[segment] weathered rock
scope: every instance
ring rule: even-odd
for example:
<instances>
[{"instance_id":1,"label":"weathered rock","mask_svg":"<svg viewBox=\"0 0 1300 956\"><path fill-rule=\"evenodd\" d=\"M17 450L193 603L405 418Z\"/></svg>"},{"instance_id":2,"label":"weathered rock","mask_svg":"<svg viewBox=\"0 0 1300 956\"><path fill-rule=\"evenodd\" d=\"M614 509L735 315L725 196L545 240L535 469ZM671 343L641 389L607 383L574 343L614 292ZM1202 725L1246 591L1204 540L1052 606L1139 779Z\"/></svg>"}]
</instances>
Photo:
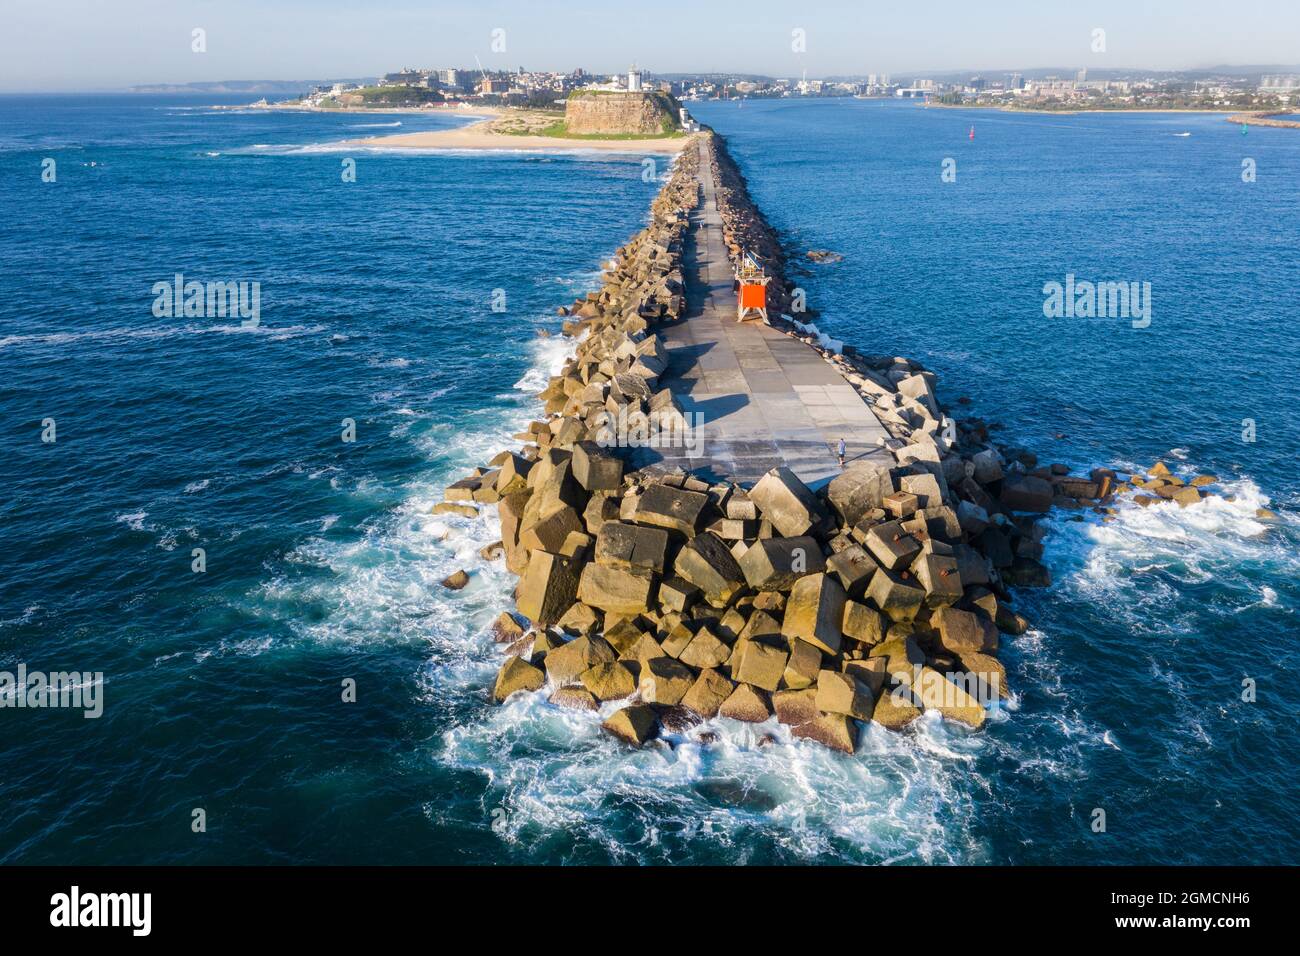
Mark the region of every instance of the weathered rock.
<instances>
[{"instance_id":1,"label":"weathered rock","mask_svg":"<svg viewBox=\"0 0 1300 956\"><path fill-rule=\"evenodd\" d=\"M874 698L868 690L859 684L855 677L847 673L830 670L822 670L818 676L815 703L818 710L823 712L841 714L863 720L870 719L874 705Z\"/></svg>"},{"instance_id":2,"label":"weathered rock","mask_svg":"<svg viewBox=\"0 0 1300 956\"><path fill-rule=\"evenodd\" d=\"M1012 563L1011 567L1003 570L1002 575L1004 583L1011 586L1034 587L1048 587L1051 583L1051 577L1049 569L1037 560L1027 557L1016 557Z\"/></svg>"},{"instance_id":3,"label":"weathered rock","mask_svg":"<svg viewBox=\"0 0 1300 956\"><path fill-rule=\"evenodd\" d=\"M678 577L671 577L661 581L658 593L660 606L670 612L685 613L690 607L699 593L699 589Z\"/></svg>"},{"instance_id":4,"label":"weathered rock","mask_svg":"<svg viewBox=\"0 0 1300 956\"><path fill-rule=\"evenodd\" d=\"M542 670L519 657L511 656L502 664L494 685L493 698L496 703L504 702L511 694L520 691L534 691L539 689L545 684L545 676Z\"/></svg>"},{"instance_id":5,"label":"weathered rock","mask_svg":"<svg viewBox=\"0 0 1300 956\"><path fill-rule=\"evenodd\" d=\"M636 508L635 521L639 524L669 529L693 537L696 533L700 518L709 500L707 495L662 484L651 484L642 494Z\"/></svg>"},{"instance_id":6,"label":"weathered rock","mask_svg":"<svg viewBox=\"0 0 1300 956\"><path fill-rule=\"evenodd\" d=\"M872 720L891 730L899 730L920 716L922 712L919 702L908 688L901 685L880 695L877 700L872 715Z\"/></svg>"},{"instance_id":7,"label":"weathered rock","mask_svg":"<svg viewBox=\"0 0 1300 956\"><path fill-rule=\"evenodd\" d=\"M831 577L823 573L803 577L794 584L788 599L781 633L788 639L799 638L830 654L838 654L841 644L841 628L846 597L843 587Z\"/></svg>"},{"instance_id":8,"label":"weathered rock","mask_svg":"<svg viewBox=\"0 0 1300 956\"><path fill-rule=\"evenodd\" d=\"M797 537L823 529L828 521L827 515L815 496L791 470L783 466L771 470L762 477L749 492L749 496L757 505L763 515L783 537Z\"/></svg>"},{"instance_id":9,"label":"weathered rock","mask_svg":"<svg viewBox=\"0 0 1300 956\"><path fill-rule=\"evenodd\" d=\"M646 703L634 703L615 712L602 724L602 728L625 742L634 746L641 746L657 735L658 727L658 717L654 708Z\"/></svg>"},{"instance_id":10,"label":"weathered rock","mask_svg":"<svg viewBox=\"0 0 1300 956\"><path fill-rule=\"evenodd\" d=\"M731 653L731 648L721 640L707 627L702 627L678 657L681 662L698 670L718 667L727 661Z\"/></svg>"},{"instance_id":11,"label":"weathered rock","mask_svg":"<svg viewBox=\"0 0 1300 956\"><path fill-rule=\"evenodd\" d=\"M668 532L659 528L639 526L608 520L600 528L596 538L595 559L596 563L623 569L644 569L660 573L664 572L666 552L669 540Z\"/></svg>"},{"instance_id":12,"label":"weathered rock","mask_svg":"<svg viewBox=\"0 0 1300 956\"><path fill-rule=\"evenodd\" d=\"M518 587L517 606L519 611L539 627L548 627L557 622L573 603L578 592L579 572L577 563L568 558L542 551L533 551Z\"/></svg>"},{"instance_id":13,"label":"weathered rock","mask_svg":"<svg viewBox=\"0 0 1300 956\"><path fill-rule=\"evenodd\" d=\"M864 594L878 567L876 561L872 559L861 545L852 544L833 555L826 563L826 569L835 575L837 579L850 597L861 598Z\"/></svg>"},{"instance_id":14,"label":"weathered rock","mask_svg":"<svg viewBox=\"0 0 1300 956\"><path fill-rule=\"evenodd\" d=\"M525 636L525 630L509 612L502 611L491 625L491 631L496 643L513 643Z\"/></svg>"},{"instance_id":15,"label":"weathered rock","mask_svg":"<svg viewBox=\"0 0 1300 956\"><path fill-rule=\"evenodd\" d=\"M744 585L743 573L724 542L709 532L705 532L692 539L679 553L674 564L674 570L677 576L699 589L707 602L714 607L725 607Z\"/></svg>"},{"instance_id":16,"label":"weathered rock","mask_svg":"<svg viewBox=\"0 0 1300 956\"><path fill-rule=\"evenodd\" d=\"M905 519L916 513L920 506L919 498L915 495L908 492L899 491L887 495L882 499L884 510L895 519Z\"/></svg>"},{"instance_id":17,"label":"weathered rock","mask_svg":"<svg viewBox=\"0 0 1300 956\"><path fill-rule=\"evenodd\" d=\"M911 621L915 618L925 600L925 592L910 575L905 579L901 574L881 568L872 580L866 595L890 620L897 622Z\"/></svg>"},{"instance_id":18,"label":"weathered rock","mask_svg":"<svg viewBox=\"0 0 1300 956\"><path fill-rule=\"evenodd\" d=\"M718 712L719 716L746 722L758 723L767 720L772 714L768 696L761 690L741 682L721 705Z\"/></svg>"},{"instance_id":19,"label":"weathered rock","mask_svg":"<svg viewBox=\"0 0 1300 956\"><path fill-rule=\"evenodd\" d=\"M1050 510L1053 498L1053 486L1048 480L1031 475L1026 475L1006 479L1003 484L1000 496L1002 506L1011 511L1045 513Z\"/></svg>"},{"instance_id":20,"label":"weathered rock","mask_svg":"<svg viewBox=\"0 0 1300 956\"><path fill-rule=\"evenodd\" d=\"M844 665L844 672L852 676L868 690L874 699L879 697L883 688L889 679L889 673L887 667L887 659L879 657L869 658L846 661Z\"/></svg>"},{"instance_id":21,"label":"weathered rock","mask_svg":"<svg viewBox=\"0 0 1300 956\"><path fill-rule=\"evenodd\" d=\"M451 590L460 590L467 586L469 582L469 574L462 569L454 572L450 575L442 580L442 586Z\"/></svg>"},{"instance_id":22,"label":"weathered rock","mask_svg":"<svg viewBox=\"0 0 1300 956\"><path fill-rule=\"evenodd\" d=\"M848 754L853 754L857 740L857 728L852 719L845 715L820 712L816 718L793 727L791 731L792 736L812 740L834 750Z\"/></svg>"},{"instance_id":23,"label":"weathered rock","mask_svg":"<svg viewBox=\"0 0 1300 956\"><path fill-rule=\"evenodd\" d=\"M946 650L958 656L973 652L996 651L998 643L996 627L984 617L970 612L951 607L943 607L936 611L931 620L932 625L938 629L940 645Z\"/></svg>"},{"instance_id":24,"label":"weathered rock","mask_svg":"<svg viewBox=\"0 0 1300 956\"><path fill-rule=\"evenodd\" d=\"M571 533L584 531L584 523L576 510L568 505L561 504L541 516L535 522L522 528L519 537L520 545L530 550L538 550L559 554Z\"/></svg>"},{"instance_id":25,"label":"weathered rock","mask_svg":"<svg viewBox=\"0 0 1300 956\"><path fill-rule=\"evenodd\" d=\"M814 683L822 667L822 652L813 645L797 639L789 640L790 651L782 679L782 685L789 689L797 689L809 687Z\"/></svg>"},{"instance_id":26,"label":"weathered rock","mask_svg":"<svg viewBox=\"0 0 1300 956\"><path fill-rule=\"evenodd\" d=\"M642 667L639 682L640 697L647 702L668 705L675 705L681 702L696 680L695 674L685 665L669 657L660 657L645 662Z\"/></svg>"},{"instance_id":27,"label":"weathered rock","mask_svg":"<svg viewBox=\"0 0 1300 956\"><path fill-rule=\"evenodd\" d=\"M611 646L601 638L593 636L582 636L548 652L545 658L546 675L553 684L561 685L578 681L581 674L597 664L612 662L618 657Z\"/></svg>"},{"instance_id":28,"label":"weathered rock","mask_svg":"<svg viewBox=\"0 0 1300 956\"><path fill-rule=\"evenodd\" d=\"M712 669L702 670L698 677L681 701L681 705L696 714L706 719L716 716L721 706L733 693L735 686L729 679Z\"/></svg>"},{"instance_id":29,"label":"weathered rock","mask_svg":"<svg viewBox=\"0 0 1300 956\"><path fill-rule=\"evenodd\" d=\"M995 449L987 449L977 453L971 457L971 462L974 468L973 478L983 486L1003 478L1003 467L1001 457Z\"/></svg>"},{"instance_id":30,"label":"weathered rock","mask_svg":"<svg viewBox=\"0 0 1300 956\"><path fill-rule=\"evenodd\" d=\"M654 586L654 576L651 572L639 569L631 570L611 567L595 564L586 564L583 568L577 592L578 600L609 613L625 616L634 616L649 610L653 602Z\"/></svg>"},{"instance_id":31,"label":"weathered rock","mask_svg":"<svg viewBox=\"0 0 1300 956\"><path fill-rule=\"evenodd\" d=\"M917 581L925 590L925 604L930 607L938 607L952 604L961 599L963 592L963 584L955 558L937 553L922 553L912 565L912 571Z\"/></svg>"},{"instance_id":32,"label":"weathered rock","mask_svg":"<svg viewBox=\"0 0 1300 956\"><path fill-rule=\"evenodd\" d=\"M579 678L583 686L599 701L622 699L631 696L637 690L637 682L631 671L625 664L615 661L595 665L582 673Z\"/></svg>"},{"instance_id":33,"label":"weathered rock","mask_svg":"<svg viewBox=\"0 0 1300 956\"><path fill-rule=\"evenodd\" d=\"M865 462L851 465L831 480L826 490L828 499L844 525L853 527L871 510L884 507L884 498L895 493L889 466Z\"/></svg>"},{"instance_id":34,"label":"weathered rock","mask_svg":"<svg viewBox=\"0 0 1300 956\"><path fill-rule=\"evenodd\" d=\"M871 645L881 642L885 635L885 627L880 612L856 601L850 600L845 602L841 629L844 635L860 642Z\"/></svg>"},{"instance_id":35,"label":"weathered rock","mask_svg":"<svg viewBox=\"0 0 1300 956\"><path fill-rule=\"evenodd\" d=\"M557 620L556 625L570 635L589 635L598 630L600 625L600 618L596 611L580 602L576 602Z\"/></svg>"},{"instance_id":36,"label":"weathered rock","mask_svg":"<svg viewBox=\"0 0 1300 956\"><path fill-rule=\"evenodd\" d=\"M927 666L921 666L917 679L912 680L910 688L925 710L938 710L944 717L973 728L979 728L985 720L985 710L976 698L941 673Z\"/></svg>"},{"instance_id":37,"label":"weathered rock","mask_svg":"<svg viewBox=\"0 0 1300 956\"><path fill-rule=\"evenodd\" d=\"M983 699L991 701L994 696L1009 700L1010 692L1005 666L993 655L970 650L959 655L960 664L968 674L973 676L978 682Z\"/></svg>"},{"instance_id":38,"label":"weathered rock","mask_svg":"<svg viewBox=\"0 0 1300 956\"><path fill-rule=\"evenodd\" d=\"M900 490L912 494L918 498L918 510L923 511L944 505L942 489L935 474L921 474L905 475L899 478Z\"/></svg>"},{"instance_id":39,"label":"weathered rock","mask_svg":"<svg viewBox=\"0 0 1300 956\"><path fill-rule=\"evenodd\" d=\"M826 563L817 540L811 536L774 538L758 540L748 549L740 560L739 565L749 586L759 590L786 590L803 575L824 571Z\"/></svg>"},{"instance_id":40,"label":"weathered rock","mask_svg":"<svg viewBox=\"0 0 1300 956\"><path fill-rule=\"evenodd\" d=\"M607 454L594 442L583 441L576 444L573 449L572 472L576 481L587 491L610 490L618 489L622 483L623 463L621 459Z\"/></svg>"},{"instance_id":41,"label":"weathered rock","mask_svg":"<svg viewBox=\"0 0 1300 956\"><path fill-rule=\"evenodd\" d=\"M732 664L732 679L772 692L779 687L785 670L788 657L787 653L782 649L756 641L745 641L740 649L740 659Z\"/></svg>"},{"instance_id":42,"label":"weathered rock","mask_svg":"<svg viewBox=\"0 0 1300 956\"><path fill-rule=\"evenodd\" d=\"M784 690L772 695L772 705L779 722L791 726L796 726L816 718L819 714L815 703L816 689L810 686L803 689Z\"/></svg>"},{"instance_id":43,"label":"weathered rock","mask_svg":"<svg viewBox=\"0 0 1300 956\"><path fill-rule=\"evenodd\" d=\"M907 533L899 521L892 521L872 526L866 531L865 543L872 555L881 566L890 570L898 570L908 567L921 550L921 544L913 537Z\"/></svg>"},{"instance_id":44,"label":"weathered rock","mask_svg":"<svg viewBox=\"0 0 1300 956\"><path fill-rule=\"evenodd\" d=\"M557 688L547 700L551 704L569 709L592 711L597 710L599 706L598 701L589 691L582 687L570 685Z\"/></svg>"}]
</instances>

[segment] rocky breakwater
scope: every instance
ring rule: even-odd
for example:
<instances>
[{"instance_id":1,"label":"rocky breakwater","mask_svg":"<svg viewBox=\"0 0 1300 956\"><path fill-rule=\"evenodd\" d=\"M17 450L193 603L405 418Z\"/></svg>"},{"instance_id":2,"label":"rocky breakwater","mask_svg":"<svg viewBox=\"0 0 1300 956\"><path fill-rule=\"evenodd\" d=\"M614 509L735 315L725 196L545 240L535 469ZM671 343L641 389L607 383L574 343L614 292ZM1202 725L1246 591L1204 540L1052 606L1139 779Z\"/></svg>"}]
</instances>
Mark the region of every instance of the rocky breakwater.
<instances>
[{"instance_id":1,"label":"rocky breakwater","mask_svg":"<svg viewBox=\"0 0 1300 956\"><path fill-rule=\"evenodd\" d=\"M576 354L540 395L546 414L518 436L522 443L451 486L435 511L468 513L498 507L503 541L489 549L519 575L515 613L503 611L492 628L506 655L491 693L498 703L517 693L544 693L554 705L599 712L605 729L633 746L684 733L716 716L761 724L774 716L796 736L851 753L866 721L898 730L928 711L973 729L1009 690L998 652L1004 634L1021 634L1029 625L1013 608L1012 588L1048 585L1042 518L1054 505L1106 508L1115 498L1112 474L1073 478L1058 466L1040 467L1031 452L993 442L989 426L976 418L954 419L939 400L934 375L913 361L829 350L789 321L779 323L822 353L875 409L889 432L887 463L852 464L823 488L811 490L786 468L773 469L750 488L680 472L627 471L613 431L625 427L680 428L682 416L673 394L657 385L667 359L656 328L683 311L682 253L690 212L701 200L698 150L687 147L652 207L650 224L617 253L600 290L564 309L564 333L578 339ZM770 264L781 262L769 226L751 206L715 136L705 132L705 156L726 188L729 242L766 251Z\"/></svg>"}]
</instances>

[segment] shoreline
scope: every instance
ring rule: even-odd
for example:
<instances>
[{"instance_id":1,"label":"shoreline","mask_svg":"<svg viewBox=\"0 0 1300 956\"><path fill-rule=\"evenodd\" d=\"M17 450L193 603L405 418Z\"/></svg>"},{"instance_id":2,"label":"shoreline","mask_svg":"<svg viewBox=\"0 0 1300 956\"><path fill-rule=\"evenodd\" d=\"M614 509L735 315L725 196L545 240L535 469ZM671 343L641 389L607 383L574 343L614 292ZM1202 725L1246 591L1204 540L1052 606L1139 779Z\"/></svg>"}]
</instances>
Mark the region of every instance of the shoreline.
<instances>
[{"instance_id":1,"label":"shoreline","mask_svg":"<svg viewBox=\"0 0 1300 956\"><path fill-rule=\"evenodd\" d=\"M1230 114L1233 110L1221 109L1191 108L1161 108L1046 110L1002 105L951 104L929 103L924 108L961 110L966 109L988 110L1001 112L1043 115L1121 114L1153 114L1164 113L1187 114Z\"/></svg>"},{"instance_id":2,"label":"shoreline","mask_svg":"<svg viewBox=\"0 0 1300 956\"><path fill-rule=\"evenodd\" d=\"M1227 118L1228 122L1244 126L1255 126L1273 128L1285 128L1300 129L1300 121L1294 120L1282 120L1275 117L1292 115L1291 110L1281 110L1279 111L1237 113Z\"/></svg>"},{"instance_id":3,"label":"shoreline","mask_svg":"<svg viewBox=\"0 0 1300 956\"><path fill-rule=\"evenodd\" d=\"M500 133L491 129L496 117L455 129L404 133L344 141L340 145L349 147L445 150L547 150L556 151L592 150L596 151L677 154L691 137L635 139L588 139Z\"/></svg>"}]
</instances>

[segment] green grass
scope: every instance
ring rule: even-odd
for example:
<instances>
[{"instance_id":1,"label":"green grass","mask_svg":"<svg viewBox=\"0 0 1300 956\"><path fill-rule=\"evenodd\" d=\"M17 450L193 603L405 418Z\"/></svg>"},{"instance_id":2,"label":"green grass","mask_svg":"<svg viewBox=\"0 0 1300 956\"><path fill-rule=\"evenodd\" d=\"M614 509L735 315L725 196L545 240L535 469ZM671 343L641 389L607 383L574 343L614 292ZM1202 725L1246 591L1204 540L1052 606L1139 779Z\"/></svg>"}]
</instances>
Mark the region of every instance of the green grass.
<instances>
[{"instance_id":1,"label":"green grass","mask_svg":"<svg viewBox=\"0 0 1300 956\"><path fill-rule=\"evenodd\" d=\"M506 135L528 136L532 135L566 139L587 140L610 140L615 141L628 140L663 139L680 138L688 135L679 130L674 130L657 133L584 134L575 134L568 132L566 124L562 119L537 129L510 129L498 127L497 131Z\"/></svg>"}]
</instances>

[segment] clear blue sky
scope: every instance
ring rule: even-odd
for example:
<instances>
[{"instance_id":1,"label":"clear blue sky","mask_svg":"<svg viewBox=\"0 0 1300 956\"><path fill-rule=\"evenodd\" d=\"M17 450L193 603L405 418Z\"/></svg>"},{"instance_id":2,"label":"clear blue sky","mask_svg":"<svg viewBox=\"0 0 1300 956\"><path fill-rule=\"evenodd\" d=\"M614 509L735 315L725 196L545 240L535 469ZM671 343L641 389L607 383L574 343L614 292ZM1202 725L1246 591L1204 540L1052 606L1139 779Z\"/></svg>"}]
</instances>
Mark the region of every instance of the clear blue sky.
<instances>
[{"instance_id":1,"label":"clear blue sky","mask_svg":"<svg viewBox=\"0 0 1300 956\"><path fill-rule=\"evenodd\" d=\"M66 0L5 0L0 7L0 90L94 90L142 84L244 79L304 79L374 75L404 66L473 65L476 54L488 68L620 70L634 60L654 72L743 71L782 76L888 72L900 78L941 70L1052 67L1143 67L1173 69L1222 64L1289 63L1300 59L1300 0L1093 0L1085 3L1030 0L843 2L734 2L727 0L474 0ZM191 52L191 30L206 29L207 53ZM1093 28L1106 30L1106 53L1090 51ZM795 28L806 31L806 53L792 52L790 39ZM491 51L492 30L504 29L505 53Z\"/></svg>"}]
</instances>

